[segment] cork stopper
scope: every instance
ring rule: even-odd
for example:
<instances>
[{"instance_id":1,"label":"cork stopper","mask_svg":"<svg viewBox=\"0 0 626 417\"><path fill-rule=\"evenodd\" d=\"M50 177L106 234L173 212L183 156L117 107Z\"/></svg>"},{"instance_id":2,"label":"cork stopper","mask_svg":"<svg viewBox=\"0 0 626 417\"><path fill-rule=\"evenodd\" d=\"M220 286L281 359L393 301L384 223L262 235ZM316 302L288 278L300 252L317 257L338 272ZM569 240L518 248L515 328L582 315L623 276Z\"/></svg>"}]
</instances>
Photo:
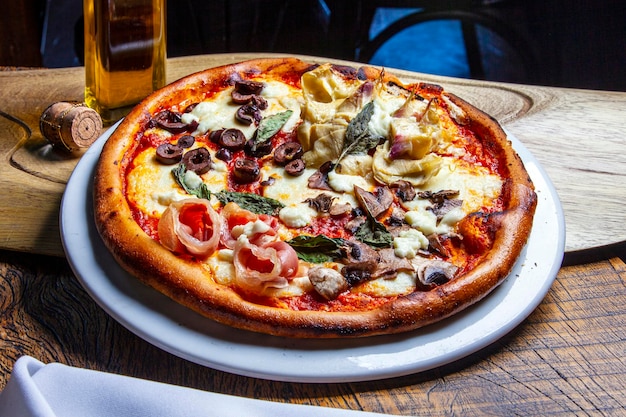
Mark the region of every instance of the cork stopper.
<instances>
[{"instance_id":1,"label":"cork stopper","mask_svg":"<svg viewBox=\"0 0 626 417\"><path fill-rule=\"evenodd\" d=\"M99 114L94 110L88 107L84 103L70 102L58 102L49 106L42 114L40 120L40 129L43 136L54 146L60 149L64 149L70 152L74 152L90 146L100 135L102 128L102 120Z\"/></svg>"}]
</instances>

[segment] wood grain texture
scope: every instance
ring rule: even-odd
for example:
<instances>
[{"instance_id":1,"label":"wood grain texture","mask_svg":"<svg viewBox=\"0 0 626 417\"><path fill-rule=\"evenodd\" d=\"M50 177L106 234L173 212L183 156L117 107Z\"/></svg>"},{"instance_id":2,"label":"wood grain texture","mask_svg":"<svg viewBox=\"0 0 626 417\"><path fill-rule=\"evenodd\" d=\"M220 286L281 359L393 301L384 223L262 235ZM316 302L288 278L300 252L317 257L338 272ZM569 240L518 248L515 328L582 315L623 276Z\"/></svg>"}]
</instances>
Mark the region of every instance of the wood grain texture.
<instances>
[{"instance_id":1,"label":"wood grain texture","mask_svg":"<svg viewBox=\"0 0 626 417\"><path fill-rule=\"evenodd\" d=\"M455 79L400 71L394 71L408 82L420 80L438 83L471 102L497 119L535 155L555 185L563 206L566 222L566 251L577 251L626 241L626 211L622 207L626 197L626 122L626 93L551 88ZM63 256L58 227L58 209L65 184L80 155L66 155L51 148L39 132L38 123L41 113L53 102L67 100L82 100L84 84L82 67L50 70L0 71L0 150L4 157L0 170L4 186L1 191L0 212L8 214L0 218L0 248L43 254ZM206 55L171 59L168 63L168 82L209 67L255 58L259 53ZM326 61L322 58L303 57L311 61Z\"/></svg>"},{"instance_id":2,"label":"wood grain texture","mask_svg":"<svg viewBox=\"0 0 626 417\"><path fill-rule=\"evenodd\" d=\"M169 354L143 341L119 325L96 305L82 288L63 259L0 251L0 390L6 385L14 360L23 355L30 355L46 363L55 361L75 366L127 375L221 393L275 401L379 412L400 415L439 416L510 416L514 415L537 416L583 415L613 416L626 414L626 397L623 390L626 385L626 313L623 307L626 297L626 264L617 257L562 268L553 287L538 308L519 326L499 341L473 355L448 365L418 374L379 381L338 384L305 384L276 382L244 377L199 366Z\"/></svg>"}]
</instances>

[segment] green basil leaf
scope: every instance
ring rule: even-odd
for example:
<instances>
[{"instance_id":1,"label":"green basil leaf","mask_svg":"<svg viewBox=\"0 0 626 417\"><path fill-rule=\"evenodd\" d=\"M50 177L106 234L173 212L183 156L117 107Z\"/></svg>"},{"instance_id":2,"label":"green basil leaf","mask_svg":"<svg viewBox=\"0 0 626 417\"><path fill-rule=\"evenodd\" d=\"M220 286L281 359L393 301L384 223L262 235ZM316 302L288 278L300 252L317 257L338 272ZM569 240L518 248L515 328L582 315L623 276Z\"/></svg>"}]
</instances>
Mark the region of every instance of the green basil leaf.
<instances>
[{"instance_id":1,"label":"green basil leaf","mask_svg":"<svg viewBox=\"0 0 626 417\"><path fill-rule=\"evenodd\" d=\"M369 101L350 122L347 127L343 147L342 153L338 160L342 160L345 155L354 154L365 153L377 146L381 138L369 130L369 123L373 115L375 109L373 101Z\"/></svg>"},{"instance_id":2,"label":"green basil leaf","mask_svg":"<svg viewBox=\"0 0 626 417\"><path fill-rule=\"evenodd\" d=\"M268 140L276 134L284 125L294 112L291 110L286 110L286 111L279 113L264 118L260 121L256 132L255 139L254 138L255 143L262 143Z\"/></svg>"},{"instance_id":3,"label":"green basil leaf","mask_svg":"<svg viewBox=\"0 0 626 417\"><path fill-rule=\"evenodd\" d=\"M393 237L383 224L379 222L371 216L367 216L367 221L360 226L354 234L355 238L364 243L376 248L384 248L391 247L393 241Z\"/></svg>"},{"instance_id":4,"label":"green basil leaf","mask_svg":"<svg viewBox=\"0 0 626 417\"><path fill-rule=\"evenodd\" d=\"M252 193L248 193L225 191L220 191L220 192L212 194L224 205L231 201L237 203L240 207L257 214L266 214L271 215L285 206L280 201L262 196Z\"/></svg>"},{"instance_id":5,"label":"green basil leaf","mask_svg":"<svg viewBox=\"0 0 626 417\"><path fill-rule=\"evenodd\" d=\"M342 257L341 250L340 248L344 245L345 240L340 238L331 238L324 235L310 236L300 235L286 242L293 247L297 254L299 259L307 262L316 263L320 263L329 262Z\"/></svg>"},{"instance_id":6,"label":"green basil leaf","mask_svg":"<svg viewBox=\"0 0 626 417\"><path fill-rule=\"evenodd\" d=\"M211 193L206 184L202 183L197 187L192 187L187 184L185 179L186 167L182 164L180 164L171 171L176 181L188 194L196 196L199 198L210 199Z\"/></svg>"}]
</instances>

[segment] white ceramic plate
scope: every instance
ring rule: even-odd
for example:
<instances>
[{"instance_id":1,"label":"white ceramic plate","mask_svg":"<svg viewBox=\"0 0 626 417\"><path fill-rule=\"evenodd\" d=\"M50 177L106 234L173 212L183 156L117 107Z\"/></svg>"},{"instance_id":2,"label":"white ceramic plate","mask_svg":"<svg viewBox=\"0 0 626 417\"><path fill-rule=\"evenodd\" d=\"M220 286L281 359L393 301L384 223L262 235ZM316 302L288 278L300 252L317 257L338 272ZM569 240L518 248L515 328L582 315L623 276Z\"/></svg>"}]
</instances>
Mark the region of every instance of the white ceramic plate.
<instances>
[{"instance_id":1,"label":"white ceramic plate","mask_svg":"<svg viewBox=\"0 0 626 417\"><path fill-rule=\"evenodd\" d=\"M170 353L208 367L241 375L276 380L298 382L348 382L380 379L420 372L455 361L491 344L509 332L526 318L538 305L547 293L561 265L564 249L565 229L562 211L555 189L535 158L513 137L513 142L535 184L539 199L533 230L528 244L511 274L491 295L463 312L432 326L406 334L350 340L302 340L276 337L239 330L218 324L180 305L142 283L124 271L114 260L100 239L93 220L92 181L94 168L109 133L105 133L83 156L69 180L61 205L60 223L63 245L72 269L88 293L108 314L137 335Z\"/></svg>"}]
</instances>

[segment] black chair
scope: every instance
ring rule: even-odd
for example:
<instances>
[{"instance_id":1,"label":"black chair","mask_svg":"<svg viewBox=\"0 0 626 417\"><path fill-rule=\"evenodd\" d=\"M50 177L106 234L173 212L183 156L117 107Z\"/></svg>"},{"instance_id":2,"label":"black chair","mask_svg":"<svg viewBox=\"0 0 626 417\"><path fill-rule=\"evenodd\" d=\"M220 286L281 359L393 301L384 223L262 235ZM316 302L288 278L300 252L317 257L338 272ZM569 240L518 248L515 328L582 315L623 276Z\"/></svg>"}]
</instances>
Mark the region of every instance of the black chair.
<instances>
[{"instance_id":1,"label":"black chair","mask_svg":"<svg viewBox=\"0 0 626 417\"><path fill-rule=\"evenodd\" d=\"M361 0L357 1L335 0L327 0L331 11L331 21L328 46L334 50L336 57L355 60L366 63L392 38L406 29L426 22L442 20L452 20L460 22L465 50L467 55L470 77L476 79L486 79L480 43L476 26L481 26L499 36L520 57L526 78L524 81L533 82L539 81L538 61L531 42L516 28L508 21L503 19L498 15L495 1L471 0L449 0L445 1L429 0ZM406 8L416 10L392 23L370 40L369 31L377 9L382 8ZM405 49L401 53L408 53Z\"/></svg>"}]
</instances>

